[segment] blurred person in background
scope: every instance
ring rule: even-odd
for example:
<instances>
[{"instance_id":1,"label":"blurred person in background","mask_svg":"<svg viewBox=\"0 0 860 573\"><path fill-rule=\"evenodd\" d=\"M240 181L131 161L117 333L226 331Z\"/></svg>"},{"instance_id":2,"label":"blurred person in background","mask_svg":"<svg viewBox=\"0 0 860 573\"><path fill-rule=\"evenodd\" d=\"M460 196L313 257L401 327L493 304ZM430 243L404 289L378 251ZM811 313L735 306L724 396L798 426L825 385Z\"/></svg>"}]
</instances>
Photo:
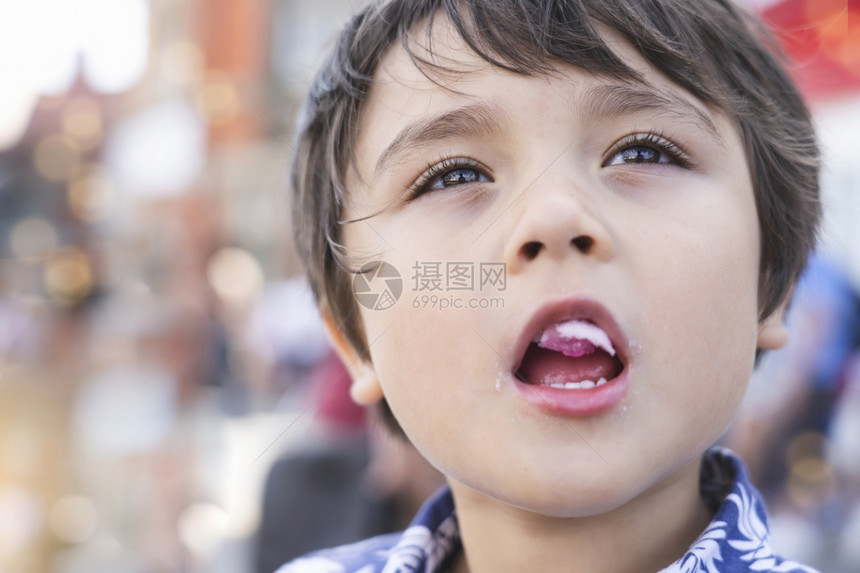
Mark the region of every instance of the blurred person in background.
<instances>
[{"instance_id":1,"label":"blurred person in background","mask_svg":"<svg viewBox=\"0 0 860 573\"><path fill-rule=\"evenodd\" d=\"M374 420L368 420L365 409L353 402L349 395L351 379L339 358L330 350L310 372L305 406L313 410L314 421L301 447L287 452L274 463L267 476L256 543L256 573L271 573L286 561L313 550L402 529L428 496L443 484L442 476L406 441L393 438Z\"/></svg>"},{"instance_id":2,"label":"blurred person in background","mask_svg":"<svg viewBox=\"0 0 860 573\"><path fill-rule=\"evenodd\" d=\"M765 355L756 373L738 419L726 439L728 445L742 452L749 464L753 478L774 506L775 531L796 558L817 561L834 557L839 539L838 533L848 519L851 506L844 497L853 497L856 487L835 473L839 467L850 468L854 465L848 460L860 459L860 449L850 450L857 442L848 438L851 413L855 413L852 369L860 341L860 297L843 272L831 261L818 255L812 257L797 287L787 323L790 330L789 344L781 350ZM799 515L817 526L805 526ZM831 447L836 439L840 447Z\"/></svg>"}]
</instances>

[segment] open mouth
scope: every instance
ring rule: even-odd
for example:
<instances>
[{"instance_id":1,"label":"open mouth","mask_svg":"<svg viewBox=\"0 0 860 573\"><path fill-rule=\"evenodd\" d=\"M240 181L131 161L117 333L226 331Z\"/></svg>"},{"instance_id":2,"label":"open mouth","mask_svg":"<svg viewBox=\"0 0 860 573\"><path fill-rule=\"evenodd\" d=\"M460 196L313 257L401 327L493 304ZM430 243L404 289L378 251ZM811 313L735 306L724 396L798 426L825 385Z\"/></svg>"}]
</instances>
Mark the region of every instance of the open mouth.
<instances>
[{"instance_id":1,"label":"open mouth","mask_svg":"<svg viewBox=\"0 0 860 573\"><path fill-rule=\"evenodd\" d=\"M514 375L525 384L572 390L585 390L598 387L610 383L622 373L625 367L624 363L606 332L593 322L581 319L571 319L550 325L537 334L528 346L521 362Z\"/></svg>"}]
</instances>

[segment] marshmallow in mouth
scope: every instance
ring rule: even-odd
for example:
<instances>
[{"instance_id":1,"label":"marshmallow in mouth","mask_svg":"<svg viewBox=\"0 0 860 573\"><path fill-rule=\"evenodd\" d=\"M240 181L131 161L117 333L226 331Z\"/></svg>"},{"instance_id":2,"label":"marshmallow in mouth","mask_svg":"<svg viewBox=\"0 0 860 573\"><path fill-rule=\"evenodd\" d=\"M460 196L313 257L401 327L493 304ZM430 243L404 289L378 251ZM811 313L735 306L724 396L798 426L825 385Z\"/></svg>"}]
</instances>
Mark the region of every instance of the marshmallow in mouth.
<instances>
[{"instance_id":1,"label":"marshmallow in mouth","mask_svg":"<svg viewBox=\"0 0 860 573\"><path fill-rule=\"evenodd\" d=\"M537 345L543 348L556 351L571 357L578 357L593 353L598 347L610 356L615 356L616 352L609 337L601 328L590 322L577 319L573 319L550 326L537 335L534 340Z\"/></svg>"},{"instance_id":2,"label":"marshmallow in mouth","mask_svg":"<svg viewBox=\"0 0 860 573\"><path fill-rule=\"evenodd\" d=\"M613 381L624 369L624 365L619 358L610 338L604 330L590 321L579 319L572 319L550 325L537 335L527 349L515 373L517 378L527 384L571 390L585 390L601 386Z\"/></svg>"}]
</instances>

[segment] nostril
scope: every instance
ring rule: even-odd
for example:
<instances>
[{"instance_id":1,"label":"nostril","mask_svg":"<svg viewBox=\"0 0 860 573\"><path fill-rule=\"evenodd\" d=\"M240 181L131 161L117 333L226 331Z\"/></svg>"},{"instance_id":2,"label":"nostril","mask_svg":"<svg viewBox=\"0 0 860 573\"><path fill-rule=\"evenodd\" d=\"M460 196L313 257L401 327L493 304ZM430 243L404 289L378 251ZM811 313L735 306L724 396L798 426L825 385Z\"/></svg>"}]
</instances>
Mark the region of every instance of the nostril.
<instances>
[{"instance_id":1,"label":"nostril","mask_svg":"<svg viewBox=\"0 0 860 573\"><path fill-rule=\"evenodd\" d=\"M535 241L530 241L522 246L522 252L527 260L533 260L537 257L543 246L541 242Z\"/></svg>"},{"instance_id":2,"label":"nostril","mask_svg":"<svg viewBox=\"0 0 860 573\"><path fill-rule=\"evenodd\" d=\"M588 253L591 249L593 245L594 241L591 237L587 236L580 236L572 239L571 242L580 252L584 254Z\"/></svg>"}]
</instances>

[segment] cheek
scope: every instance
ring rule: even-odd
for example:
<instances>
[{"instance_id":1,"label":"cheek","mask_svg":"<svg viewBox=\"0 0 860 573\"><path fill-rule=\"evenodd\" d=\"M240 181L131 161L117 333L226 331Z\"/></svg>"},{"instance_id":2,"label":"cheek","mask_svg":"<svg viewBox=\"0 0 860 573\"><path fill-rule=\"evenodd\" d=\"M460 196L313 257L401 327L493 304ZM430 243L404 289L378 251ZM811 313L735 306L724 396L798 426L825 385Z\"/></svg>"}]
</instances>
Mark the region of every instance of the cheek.
<instances>
[{"instance_id":1,"label":"cheek","mask_svg":"<svg viewBox=\"0 0 860 573\"><path fill-rule=\"evenodd\" d=\"M438 318L439 311L412 308L412 299L415 294L407 286L404 290L403 297L394 307L386 311L368 311L365 318L370 342L372 362L387 399L398 418L410 420L422 419L421 410L441 397L443 392L450 395L450 386L458 370L457 362L458 357L456 339Z\"/></svg>"},{"instance_id":2,"label":"cheek","mask_svg":"<svg viewBox=\"0 0 860 573\"><path fill-rule=\"evenodd\" d=\"M712 200L695 203L672 222L648 249L652 254L642 253L643 260L658 261L656 272L665 278L661 281L655 277L652 283L662 285L648 298L659 301L661 308L680 310L687 318L679 317L679 334L705 340L712 344L722 340L728 342L734 341L754 352L758 310L759 231L755 205L748 185L739 185L735 188L728 184L716 189L705 188L701 191Z\"/></svg>"},{"instance_id":3,"label":"cheek","mask_svg":"<svg viewBox=\"0 0 860 573\"><path fill-rule=\"evenodd\" d=\"M676 411L686 412L690 423L709 428L718 435L730 421L742 397L753 366L757 334L758 232L755 220L727 218L696 227L695 231L671 238L674 243L684 245L683 249L674 251L674 256L664 257L659 265L647 270L657 287L640 299L650 306L648 315L655 338L650 342L659 348L648 359L660 360L653 367L670 374L663 380L672 380L655 389L662 403L676 404Z\"/></svg>"},{"instance_id":4,"label":"cheek","mask_svg":"<svg viewBox=\"0 0 860 573\"><path fill-rule=\"evenodd\" d=\"M483 409L497 403L499 396L494 384L498 374L498 357L478 336L469 325L484 323L488 317L459 312L413 308L407 299L399 301L390 314L381 312L367 318L369 335L378 337L370 349L374 367L389 405L412 443L436 467L443 470L459 464L469 465L468 447L454 448L450 444L462 442L464 434L471 436L471 447L491 447L481 442L480 436L491 436L478 420L488 423L482 413ZM404 290L404 297L416 294Z\"/></svg>"}]
</instances>

